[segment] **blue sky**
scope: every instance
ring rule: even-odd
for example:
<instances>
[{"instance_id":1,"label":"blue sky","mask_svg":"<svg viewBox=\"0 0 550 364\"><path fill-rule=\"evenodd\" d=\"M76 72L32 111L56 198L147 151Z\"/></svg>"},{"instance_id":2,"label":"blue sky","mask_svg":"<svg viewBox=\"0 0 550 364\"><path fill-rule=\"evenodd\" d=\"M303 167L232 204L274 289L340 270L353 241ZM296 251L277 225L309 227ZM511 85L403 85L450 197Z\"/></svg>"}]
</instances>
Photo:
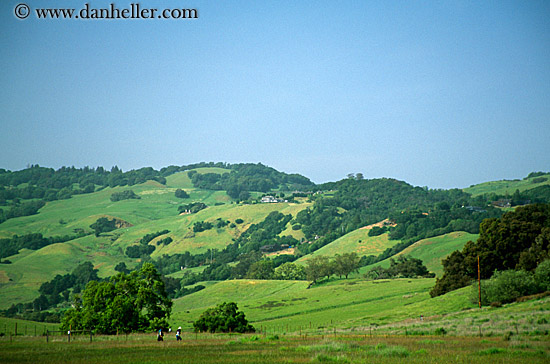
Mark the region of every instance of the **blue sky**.
<instances>
[{"instance_id":1,"label":"blue sky","mask_svg":"<svg viewBox=\"0 0 550 364\"><path fill-rule=\"evenodd\" d=\"M318 183L338 180L350 173L362 172L366 178L391 177L429 188L463 187L490 180L522 178L532 171L550 171L550 1L260 1L148 0L138 1L142 7L173 7L198 8L198 20L39 20L32 16L20 21L12 14L19 1L6 0L0 3L0 168L18 170L32 164L56 168L63 166L118 166L124 170L150 166L157 168L205 161L260 162L286 172L303 174ZM86 1L25 1L31 7L83 7ZM107 7L110 1L92 1L93 7ZM118 8L129 7L131 2L115 1Z\"/></svg>"}]
</instances>

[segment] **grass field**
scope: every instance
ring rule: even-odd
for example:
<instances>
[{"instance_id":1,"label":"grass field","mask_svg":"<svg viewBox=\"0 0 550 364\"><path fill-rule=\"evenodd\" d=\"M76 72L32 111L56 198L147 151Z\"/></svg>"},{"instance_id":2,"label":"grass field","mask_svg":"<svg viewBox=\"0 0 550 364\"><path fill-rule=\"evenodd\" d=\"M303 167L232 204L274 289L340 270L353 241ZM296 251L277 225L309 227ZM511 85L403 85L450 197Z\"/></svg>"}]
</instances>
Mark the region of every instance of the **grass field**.
<instances>
[{"instance_id":1,"label":"grass field","mask_svg":"<svg viewBox=\"0 0 550 364\"><path fill-rule=\"evenodd\" d=\"M9 337L9 335L16 336L16 334L20 336L39 336L43 334L47 330L59 330L59 324L55 323L49 323L35 322L24 320L14 319L10 318L0 317L0 337Z\"/></svg>"},{"instance_id":2,"label":"grass field","mask_svg":"<svg viewBox=\"0 0 550 364\"><path fill-rule=\"evenodd\" d=\"M548 179L543 182L536 183L532 180L537 177L519 180L506 180L486 182L468 187L463 189L466 192L472 194L473 197L489 193L495 193L501 195L507 194L511 196L518 188L519 192L544 185L550 185L550 173L539 177L544 177Z\"/></svg>"},{"instance_id":3,"label":"grass field","mask_svg":"<svg viewBox=\"0 0 550 364\"><path fill-rule=\"evenodd\" d=\"M43 338L18 339L12 342L0 339L0 363L59 363L63 362L78 363L188 363L192 364L209 363L376 363L390 363L484 363L489 364L548 363L549 358L548 342L540 341L535 338L523 338L506 342L499 338L443 337L389 337L371 336L363 333L355 334L280 336L256 334L252 335L229 335L185 334L181 342L176 342L173 337L168 337L162 342L156 342L155 334L112 337L95 337L90 344L88 336L74 337L69 344L65 335L46 343Z\"/></svg>"},{"instance_id":4,"label":"grass field","mask_svg":"<svg viewBox=\"0 0 550 364\"><path fill-rule=\"evenodd\" d=\"M382 325L399 321L416 318L422 315L440 315L475 307L467 298L467 292L463 289L441 298L430 299L428 292L434 283L434 279L407 279L372 281L366 281L358 279L336 280L321 284L308 289L308 281L283 281L237 280L220 282L194 294L175 300L173 309L174 313L171 322L174 326L181 326L189 330L193 323L205 309L225 301L235 301L255 326L261 326L270 330L284 327L293 332L306 328L346 328L366 326L373 324Z\"/></svg>"},{"instance_id":5,"label":"grass field","mask_svg":"<svg viewBox=\"0 0 550 364\"><path fill-rule=\"evenodd\" d=\"M461 250L466 243L471 240L476 241L479 235L462 232L455 232L431 238L420 240L396 255L405 255L421 259L430 272L436 273L437 276L442 276L443 270L441 260L456 250ZM390 258L377 263L361 268L359 273L364 273L376 266L389 267L390 263Z\"/></svg>"},{"instance_id":6,"label":"grass field","mask_svg":"<svg viewBox=\"0 0 550 364\"><path fill-rule=\"evenodd\" d=\"M12 303L33 301L38 295L38 289L42 283L52 279L58 274L62 275L70 272L81 263L91 261L102 278L115 274L114 267L122 261L131 268L137 264L137 260L128 258L125 254L126 247L137 243L146 234L166 229L171 232L149 242L156 247L152 258L189 251L193 254L201 253L211 249L223 249L252 224L261 222L270 212L277 211L295 216L301 210L308 207L310 203L286 203L242 205L226 203L216 206L214 201L218 202L229 198L224 191L200 191L190 190L191 199L179 199L174 196L175 188L169 183L185 185L188 173L179 173L164 186L154 182L149 182L130 188L140 196L141 200L128 200L112 203L109 198L112 193L124 188L107 189L93 194L75 196L70 199L48 203L37 215L7 220L0 228L0 237L33 232L40 232L47 236L52 235L72 234L75 227L90 231L89 225L102 216L115 217L129 222L135 226L115 230L97 237L90 235L63 243L50 245L36 251L26 250L8 258L13 264L0 265L0 309L8 308ZM227 226L196 233L192 231L193 224L198 221L216 222L217 217L232 222L239 218L245 221L234 228ZM195 195L200 201L207 201L209 207L191 215L178 215L176 207L181 203L190 203ZM169 235L174 241L168 245L156 245L157 241Z\"/></svg>"},{"instance_id":7,"label":"grass field","mask_svg":"<svg viewBox=\"0 0 550 364\"><path fill-rule=\"evenodd\" d=\"M341 254L355 252L360 256L377 255L401 241L395 240L389 240L389 236L387 233L378 236L370 237L368 235L368 229L357 229L337 239L316 251L310 255L301 259L300 261L306 261L312 256L322 255L327 256L333 256L336 254Z\"/></svg>"}]
</instances>

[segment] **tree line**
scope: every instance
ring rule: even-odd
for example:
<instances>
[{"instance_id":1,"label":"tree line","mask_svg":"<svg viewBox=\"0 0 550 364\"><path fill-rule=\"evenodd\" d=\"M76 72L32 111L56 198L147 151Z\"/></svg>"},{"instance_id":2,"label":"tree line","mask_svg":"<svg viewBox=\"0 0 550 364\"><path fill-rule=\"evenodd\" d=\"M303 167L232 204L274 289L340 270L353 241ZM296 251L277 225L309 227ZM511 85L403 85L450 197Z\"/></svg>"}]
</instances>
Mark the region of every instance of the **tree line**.
<instances>
[{"instance_id":1,"label":"tree line","mask_svg":"<svg viewBox=\"0 0 550 364\"><path fill-rule=\"evenodd\" d=\"M237 200L247 200L250 196L250 191L267 192L273 189L283 188L289 190L299 190L305 188L310 188L315 185L307 178L298 174L289 174L275 170L260 163L256 164L246 163L241 164L227 165L231 172L222 174L212 173L201 174L194 171L187 172L193 184L197 188L212 190L225 190L230 197Z\"/></svg>"}]
</instances>

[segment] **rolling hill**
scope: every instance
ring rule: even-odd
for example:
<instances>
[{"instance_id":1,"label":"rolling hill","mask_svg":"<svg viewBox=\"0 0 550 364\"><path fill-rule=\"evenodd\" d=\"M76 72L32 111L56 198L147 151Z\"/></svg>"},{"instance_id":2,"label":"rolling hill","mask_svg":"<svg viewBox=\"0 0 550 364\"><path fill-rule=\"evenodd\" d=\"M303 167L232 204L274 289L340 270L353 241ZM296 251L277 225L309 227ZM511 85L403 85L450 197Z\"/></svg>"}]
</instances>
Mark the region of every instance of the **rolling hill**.
<instances>
[{"instance_id":1,"label":"rolling hill","mask_svg":"<svg viewBox=\"0 0 550 364\"><path fill-rule=\"evenodd\" d=\"M545 175L538 175L519 181L490 182L465 189L466 193L454 191L429 191L390 179L367 181L350 179L321 186L311 186L311 191L288 190L296 181L304 182L303 176L279 175L267 168L270 183L279 185L266 191L251 190L246 184L264 186L258 176L249 174L249 165L239 165L238 169L213 166L174 171L134 185L95 185L95 191L49 201L35 214L10 218L0 224L0 238L40 233L45 237L66 236L66 240L33 250L26 248L4 258L0 268L0 309L6 309L15 303L31 302L38 297L40 286L58 275L67 274L83 262L91 262L101 279L116 274L115 267L122 262L132 270L144 260L155 260L188 252L193 255L218 253L231 246L242 249L235 260L224 263L230 268L237 265L241 256L256 251L263 245L283 246L288 236L296 246L291 250L281 250L272 254L297 254L298 263L305 265L310 258L355 252L360 256L376 256L399 244L398 254L421 258L430 271L442 275L441 260L455 250L461 249L468 240L477 240L477 234L461 231L461 227L471 228L482 216L484 206L472 211L464 208L469 202L469 194L481 196L489 192L500 194L516 188L525 191L550 184ZM324 317L337 317L339 327L388 323L418 316L422 312L447 313L471 307L462 291L430 300L428 292L434 283L434 279L423 279L368 282L362 280L362 273L376 265L388 266L387 259L361 269L354 279L324 283L309 290L305 281L229 280L218 282L200 282L207 287L203 290L175 300L172 322L188 326L206 308L225 300L238 302L255 324L273 327L284 325L306 325L310 322L325 326ZM154 252L140 258L129 258L127 248L138 245L145 235L164 232L146 243ZM120 226L115 230L95 235L91 225L100 218L116 219ZM184 271L168 272L171 278L181 279L189 272L200 273L217 265L206 260ZM388 218L398 223L379 236L367 236L372 224ZM274 225L263 225L274 212L290 216L273 237ZM178 206L203 202L207 207L195 213L178 213ZM131 189L138 198L113 202L111 196ZM260 203L259 198L266 194L292 197L287 203L282 196L276 203ZM247 200L231 197L223 183L246 192ZM416 239L424 233L422 229L441 232L431 239ZM211 222L212 227L199 232L196 225ZM190 196L182 199L174 196L179 188ZM7 189L25 189L30 183L24 183ZM498 208L490 212L499 215ZM170 237L169 244L161 242Z\"/></svg>"}]
</instances>

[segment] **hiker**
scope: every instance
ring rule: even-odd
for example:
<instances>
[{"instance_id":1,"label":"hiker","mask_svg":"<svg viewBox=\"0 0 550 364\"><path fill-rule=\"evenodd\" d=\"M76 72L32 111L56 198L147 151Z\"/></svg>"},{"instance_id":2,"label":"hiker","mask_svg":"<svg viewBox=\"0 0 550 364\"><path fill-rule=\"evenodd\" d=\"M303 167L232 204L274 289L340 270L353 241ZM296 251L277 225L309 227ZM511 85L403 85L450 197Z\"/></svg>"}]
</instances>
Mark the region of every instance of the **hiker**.
<instances>
[{"instance_id":1,"label":"hiker","mask_svg":"<svg viewBox=\"0 0 550 364\"><path fill-rule=\"evenodd\" d=\"M157 341L163 341L163 335L162 328L158 330L157 335Z\"/></svg>"},{"instance_id":2,"label":"hiker","mask_svg":"<svg viewBox=\"0 0 550 364\"><path fill-rule=\"evenodd\" d=\"M181 341L182 340L181 335L181 327L178 327L177 331L176 332L176 339L177 341Z\"/></svg>"}]
</instances>

